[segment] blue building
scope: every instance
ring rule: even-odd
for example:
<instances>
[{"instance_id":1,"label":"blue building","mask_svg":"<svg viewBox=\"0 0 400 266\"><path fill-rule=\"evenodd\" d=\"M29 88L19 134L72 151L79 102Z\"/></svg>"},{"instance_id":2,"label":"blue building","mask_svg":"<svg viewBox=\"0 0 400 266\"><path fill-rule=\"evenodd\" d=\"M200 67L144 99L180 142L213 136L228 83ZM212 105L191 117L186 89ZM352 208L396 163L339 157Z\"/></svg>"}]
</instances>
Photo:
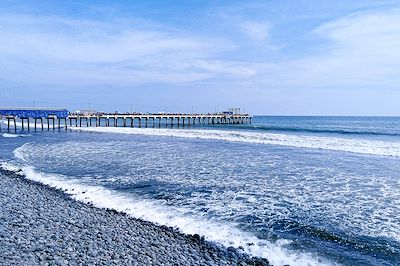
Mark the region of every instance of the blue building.
<instances>
[{"instance_id":1,"label":"blue building","mask_svg":"<svg viewBox=\"0 0 400 266\"><path fill-rule=\"evenodd\" d=\"M32 108L1 108L0 106L0 117L3 116L11 116L21 118L38 118L36 119L44 118L55 117L59 119L64 119L68 117L68 110L64 109Z\"/></svg>"}]
</instances>

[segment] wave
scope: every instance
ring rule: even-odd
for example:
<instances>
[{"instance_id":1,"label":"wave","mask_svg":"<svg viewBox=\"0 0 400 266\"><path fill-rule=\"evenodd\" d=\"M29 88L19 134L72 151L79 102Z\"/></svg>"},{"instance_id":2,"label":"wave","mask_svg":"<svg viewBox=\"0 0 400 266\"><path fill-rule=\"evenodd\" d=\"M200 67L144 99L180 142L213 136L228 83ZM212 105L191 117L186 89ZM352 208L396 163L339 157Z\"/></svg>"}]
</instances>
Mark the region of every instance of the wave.
<instances>
[{"instance_id":1,"label":"wave","mask_svg":"<svg viewBox=\"0 0 400 266\"><path fill-rule=\"evenodd\" d=\"M252 126L243 126L240 128L247 129L261 130L274 131L297 132L302 133L323 133L336 134L349 135L380 136L400 136L400 133L381 132L373 131L359 131L355 130L335 129L316 129L304 128L292 127L270 126L263 126L256 125Z\"/></svg>"},{"instance_id":2,"label":"wave","mask_svg":"<svg viewBox=\"0 0 400 266\"><path fill-rule=\"evenodd\" d=\"M31 136L28 134L15 134L5 133L1 135L6 138L11 138L24 137Z\"/></svg>"},{"instance_id":3,"label":"wave","mask_svg":"<svg viewBox=\"0 0 400 266\"><path fill-rule=\"evenodd\" d=\"M262 144L289 146L293 147L302 148L320 149L327 150L357 153L384 156L393 156L400 157L400 142L396 142L377 140L359 139L355 139L336 137L314 136L302 135L295 135L272 133L246 132L242 131L210 130L163 129L143 128L123 128L101 127L89 127L87 128L71 128L75 130L105 133L113 133L139 135L166 136L171 137L190 138L205 139Z\"/></svg>"},{"instance_id":4,"label":"wave","mask_svg":"<svg viewBox=\"0 0 400 266\"><path fill-rule=\"evenodd\" d=\"M15 138L20 136L17 134L13 134L5 133L1 135L6 138Z\"/></svg>"},{"instance_id":5,"label":"wave","mask_svg":"<svg viewBox=\"0 0 400 266\"><path fill-rule=\"evenodd\" d=\"M333 232L320 227L301 223L294 220L285 219L275 221L271 226L275 229L282 230L299 236L300 237L309 236L313 238L318 238L324 241L330 242L332 244L337 244L344 245L349 249L356 250L363 253L371 253L375 256L385 256L393 258L400 258L400 243L395 240L394 242L390 237L378 236L369 236L361 234L360 235L354 234L349 234L344 231L340 231Z\"/></svg>"},{"instance_id":6,"label":"wave","mask_svg":"<svg viewBox=\"0 0 400 266\"><path fill-rule=\"evenodd\" d=\"M24 175L27 179L62 190L72 198L79 201L92 204L96 207L112 209L125 213L135 218L141 219L152 222L156 224L170 226L179 229L182 233L189 234L198 234L205 237L206 240L218 243L227 247L232 246L237 248L242 247L244 251L251 255L265 258L269 260L271 264L276 265L332 265L321 258L316 258L310 254L290 251L285 247L291 242L283 239L273 242L260 239L249 233L242 231L231 225L213 221L200 217L185 215L182 209L168 206L161 200L150 200L137 198L132 195L127 196L123 193L107 189L103 187L84 184L79 181L79 179L61 175L38 172L32 166L18 166L8 163L2 162L0 167L7 170L17 172Z\"/></svg>"}]
</instances>

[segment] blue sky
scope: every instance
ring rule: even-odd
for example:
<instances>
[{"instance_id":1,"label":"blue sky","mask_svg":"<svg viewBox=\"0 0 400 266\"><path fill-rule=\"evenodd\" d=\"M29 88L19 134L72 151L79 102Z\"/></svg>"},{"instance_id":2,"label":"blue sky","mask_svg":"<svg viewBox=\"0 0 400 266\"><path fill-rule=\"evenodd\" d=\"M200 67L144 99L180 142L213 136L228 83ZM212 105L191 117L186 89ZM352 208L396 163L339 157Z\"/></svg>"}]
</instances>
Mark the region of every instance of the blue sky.
<instances>
[{"instance_id":1,"label":"blue sky","mask_svg":"<svg viewBox=\"0 0 400 266\"><path fill-rule=\"evenodd\" d=\"M400 115L400 1L304 1L55 1L13 1L1 0L0 11L0 106L26 106L35 101L36 106L64 106L72 110L89 108L108 111L133 111L208 112L237 106L253 114L287 115Z\"/></svg>"}]
</instances>

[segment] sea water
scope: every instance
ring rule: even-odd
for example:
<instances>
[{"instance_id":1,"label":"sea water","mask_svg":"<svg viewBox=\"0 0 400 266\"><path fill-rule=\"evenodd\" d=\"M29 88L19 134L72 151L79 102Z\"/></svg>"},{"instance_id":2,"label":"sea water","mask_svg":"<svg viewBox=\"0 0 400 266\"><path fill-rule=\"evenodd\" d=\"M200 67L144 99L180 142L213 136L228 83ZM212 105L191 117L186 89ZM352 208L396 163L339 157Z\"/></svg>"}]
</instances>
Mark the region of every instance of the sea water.
<instances>
[{"instance_id":1,"label":"sea water","mask_svg":"<svg viewBox=\"0 0 400 266\"><path fill-rule=\"evenodd\" d=\"M59 131L4 131L4 124L0 137L0 160L3 168L22 171L28 178L64 190L74 198L104 208L111 208L154 223L176 227L183 233L203 235L207 240L229 247L233 246L255 256L266 257L273 265L400 265L400 118L388 117L278 117L256 116L251 125L235 125L191 126L167 128L135 128L111 127L71 128Z\"/></svg>"}]
</instances>

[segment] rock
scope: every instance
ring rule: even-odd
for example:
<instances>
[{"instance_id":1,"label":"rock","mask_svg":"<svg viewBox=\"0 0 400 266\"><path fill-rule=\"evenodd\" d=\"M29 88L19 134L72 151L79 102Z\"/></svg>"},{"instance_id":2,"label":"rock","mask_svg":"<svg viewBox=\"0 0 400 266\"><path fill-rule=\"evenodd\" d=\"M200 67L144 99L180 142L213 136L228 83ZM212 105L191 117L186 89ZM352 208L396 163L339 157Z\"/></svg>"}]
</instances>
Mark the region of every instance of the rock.
<instances>
[{"instance_id":1,"label":"rock","mask_svg":"<svg viewBox=\"0 0 400 266\"><path fill-rule=\"evenodd\" d=\"M81 265L152 265L264 265L265 260L250 257L246 255L239 255L238 251L233 246L225 249L208 242L201 236L197 234L190 236L179 233L176 229L165 226L158 226L149 222L131 218L127 215L119 213L114 210L98 209L87 204L75 201L61 191L26 180L22 176L17 178L10 174L5 174L0 168L0 206L2 212L8 214L0 217L0 253L2 257L0 264L9 265Z\"/></svg>"}]
</instances>

